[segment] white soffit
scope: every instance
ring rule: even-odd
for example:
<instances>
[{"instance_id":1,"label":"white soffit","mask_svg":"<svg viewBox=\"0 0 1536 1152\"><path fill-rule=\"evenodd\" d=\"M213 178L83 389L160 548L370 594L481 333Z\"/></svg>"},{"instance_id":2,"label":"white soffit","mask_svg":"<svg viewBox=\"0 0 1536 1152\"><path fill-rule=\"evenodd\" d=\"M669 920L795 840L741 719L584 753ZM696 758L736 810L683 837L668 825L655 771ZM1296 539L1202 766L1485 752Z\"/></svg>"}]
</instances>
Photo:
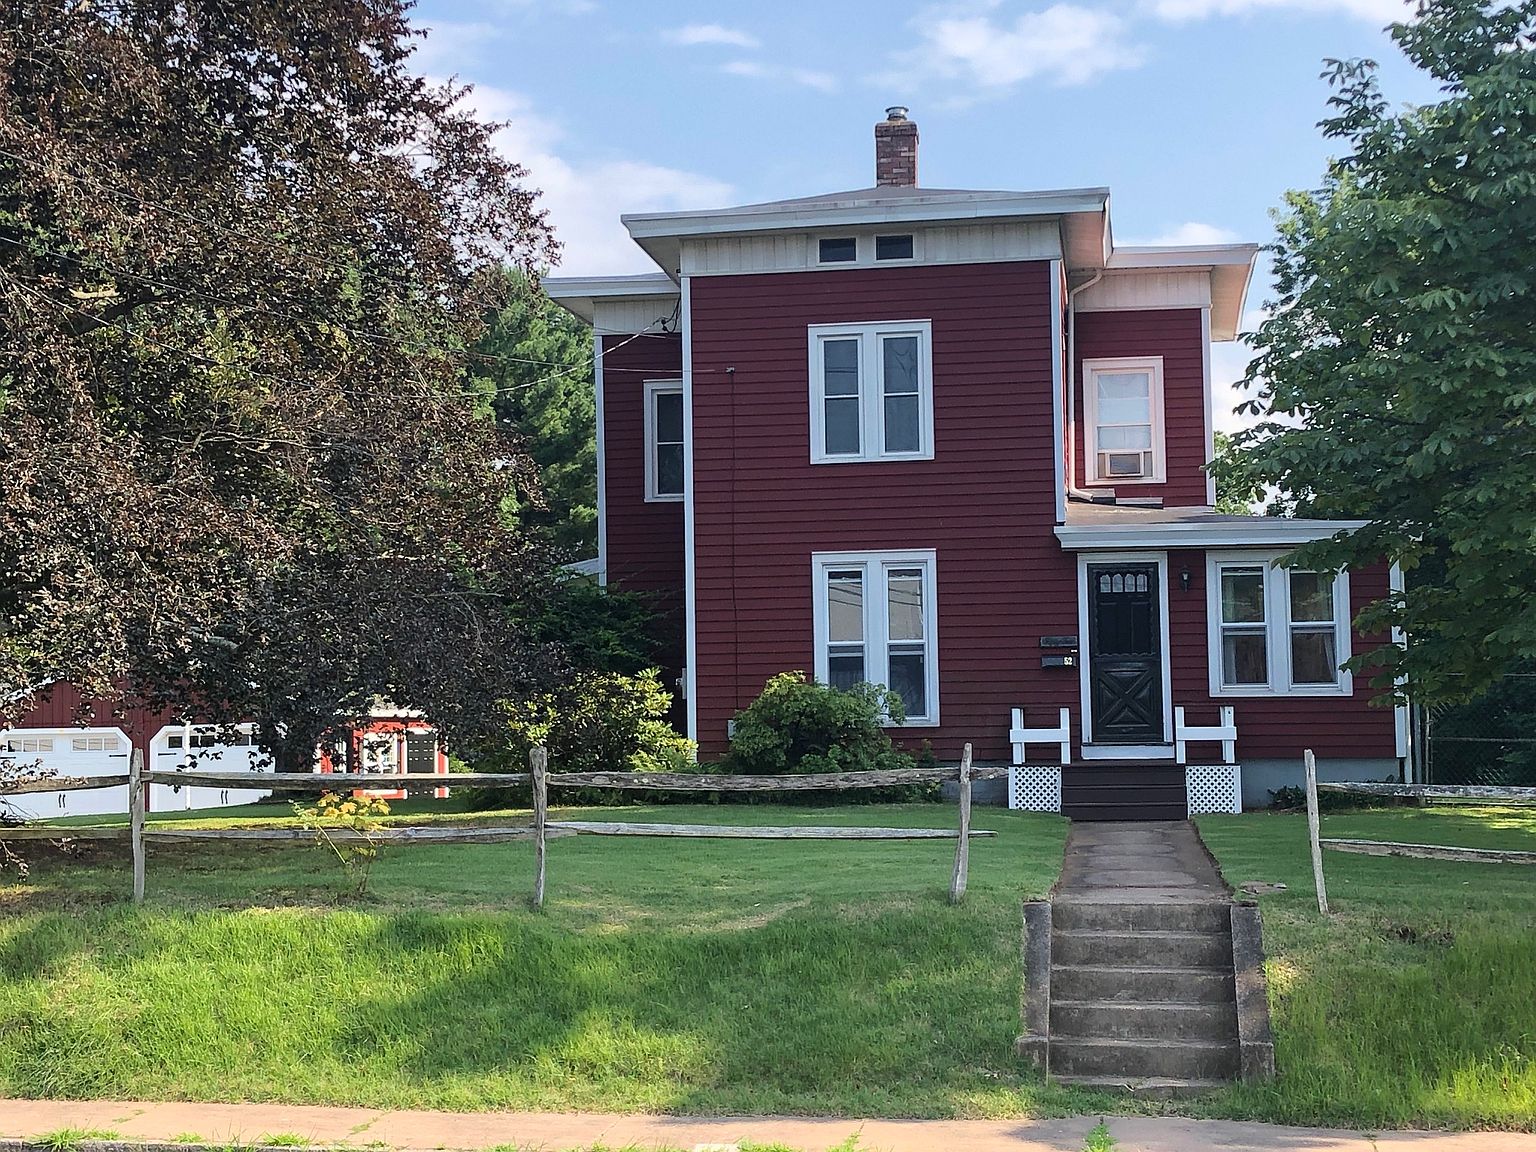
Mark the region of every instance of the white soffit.
<instances>
[{"instance_id":1,"label":"white soffit","mask_svg":"<svg viewBox=\"0 0 1536 1152\"><path fill-rule=\"evenodd\" d=\"M599 277L546 277L541 280L541 288L550 299L588 323L592 323L600 303L620 303L626 301L655 302L669 312L679 297L678 287L668 275L658 272L634 275Z\"/></svg>"}]
</instances>

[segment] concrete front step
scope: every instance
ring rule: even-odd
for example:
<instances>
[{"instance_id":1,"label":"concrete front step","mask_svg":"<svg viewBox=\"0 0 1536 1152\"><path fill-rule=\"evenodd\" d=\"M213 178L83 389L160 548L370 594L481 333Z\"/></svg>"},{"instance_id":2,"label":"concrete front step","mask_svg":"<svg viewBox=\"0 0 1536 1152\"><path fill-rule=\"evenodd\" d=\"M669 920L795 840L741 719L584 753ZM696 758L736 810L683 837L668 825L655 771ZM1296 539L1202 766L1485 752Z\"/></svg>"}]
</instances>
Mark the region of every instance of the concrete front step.
<instances>
[{"instance_id":1,"label":"concrete front step","mask_svg":"<svg viewBox=\"0 0 1536 1152\"><path fill-rule=\"evenodd\" d=\"M1229 1003L1191 1003L1167 1002L1146 1004L1117 1001L1057 1001L1052 1004L1049 1016L1052 1040L1075 1037L1114 1039L1157 1039L1232 1042L1238 1037L1235 1007Z\"/></svg>"},{"instance_id":2,"label":"concrete front step","mask_svg":"<svg viewBox=\"0 0 1536 1152\"><path fill-rule=\"evenodd\" d=\"M1238 1044L1232 1041L1219 1042L1135 1039L1087 1039L1052 1035L1050 1043L1050 1071L1056 1076L1105 1076L1135 1078L1171 1078L1187 1080L1216 1080L1236 1078L1240 1067Z\"/></svg>"},{"instance_id":3,"label":"concrete front step","mask_svg":"<svg viewBox=\"0 0 1536 1152\"><path fill-rule=\"evenodd\" d=\"M1063 1075L1051 1077L1058 1083L1111 1092L1125 1092L1135 1097L1160 1100L1183 1099L1200 1096L1229 1087L1228 1081L1173 1078L1135 1078L1131 1077Z\"/></svg>"},{"instance_id":4,"label":"concrete front step","mask_svg":"<svg viewBox=\"0 0 1536 1152\"><path fill-rule=\"evenodd\" d=\"M1230 972L1232 961L1230 934L1157 930L1129 932L1090 930L1086 931L1054 931L1052 945L1052 964L1067 967L1086 965L1099 967L1174 968L1205 968Z\"/></svg>"},{"instance_id":5,"label":"concrete front step","mask_svg":"<svg viewBox=\"0 0 1536 1152\"><path fill-rule=\"evenodd\" d=\"M1112 903L1094 901L1068 901L1059 899L1053 903L1052 924L1055 929L1066 931L1173 931L1230 933L1230 906L1225 902Z\"/></svg>"},{"instance_id":6,"label":"concrete front step","mask_svg":"<svg viewBox=\"0 0 1536 1152\"><path fill-rule=\"evenodd\" d=\"M1079 965L1059 967L1053 963L1051 970L1051 996L1053 1001L1121 1001L1133 1003L1233 1003L1235 994L1233 972L1204 968L1188 968Z\"/></svg>"}]
</instances>

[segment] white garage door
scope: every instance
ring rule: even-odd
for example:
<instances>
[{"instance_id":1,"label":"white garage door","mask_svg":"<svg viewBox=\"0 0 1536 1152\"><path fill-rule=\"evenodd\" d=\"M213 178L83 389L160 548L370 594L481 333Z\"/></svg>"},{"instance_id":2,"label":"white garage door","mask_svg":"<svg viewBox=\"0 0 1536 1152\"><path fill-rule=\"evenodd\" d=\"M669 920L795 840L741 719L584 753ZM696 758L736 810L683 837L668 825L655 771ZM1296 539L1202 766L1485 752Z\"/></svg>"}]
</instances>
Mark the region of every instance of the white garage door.
<instances>
[{"instance_id":1,"label":"white garage door","mask_svg":"<svg viewBox=\"0 0 1536 1152\"><path fill-rule=\"evenodd\" d=\"M166 772L193 770L258 774L272 771L265 755L255 743L252 724L241 724L230 730L211 726L189 725L166 726L151 739L150 760L153 771ZM189 785L183 786L154 784L150 789L149 810L159 812L225 807L253 803L271 794L269 788L253 787Z\"/></svg>"},{"instance_id":2,"label":"white garage door","mask_svg":"<svg viewBox=\"0 0 1536 1152\"><path fill-rule=\"evenodd\" d=\"M0 750L22 768L36 764L41 770L65 777L82 777L125 774L129 771L130 743L125 731L115 727L18 729L0 733ZM42 819L82 815L127 814L127 786L27 794L7 798L7 806L25 818Z\"/></svg>"}]
</instances>

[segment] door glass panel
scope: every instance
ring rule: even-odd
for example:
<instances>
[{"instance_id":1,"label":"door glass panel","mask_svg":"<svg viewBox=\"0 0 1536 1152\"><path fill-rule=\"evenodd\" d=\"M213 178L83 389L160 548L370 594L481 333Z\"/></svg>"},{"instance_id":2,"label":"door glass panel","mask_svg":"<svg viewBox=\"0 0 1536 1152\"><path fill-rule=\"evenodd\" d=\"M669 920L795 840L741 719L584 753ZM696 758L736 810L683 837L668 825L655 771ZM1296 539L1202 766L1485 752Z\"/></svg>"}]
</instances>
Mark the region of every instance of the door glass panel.
<instances>
[{"instance_id":1,"label":"door glass panel","mask_svg":"<svg viewBox=\"0 0 1536 1152\"><path fill-rule=\"evenodd\" d=\"M1331 575L1302 571L1291 571L1289 575L1291 614L1292 622L1332 623L1334 619L1334 581Z\"/></svg>"},{"instance_id":2,"label":"door glass panel","mask_svg":"<svg viewBox=\"0 0 1536 1152\"><path fill-rule=\"evenodd\" d=\"M1263 623L1265 618L1264 573L1261 567L1221 568L1221 618L1223 623Z\"/></svg>"},{"instance_id":3,"label":"door glass panel","mask_svg":"<svg viewBox=\"0 0 1536 1152\"><path fill-rule=\"evenodd\" d=\"M1335 635L1331 628L1327 630L1294 630L1291 639L1292 675L1293 683L1301 685L1332 685L1338 682L1338 664Z\"/></svg>"},{"instance_id":4,"label":"door glass panel","mask_svg":"<svg viewBox=\"0 0 1536 1152\"><path fill-rule=\"evenodd\" d=\"M1222 636L1222 683L1229 686L1264 685L1268 683L1267 649L1266 634L1261 631L1225 631Z\"/></svg>"}]
</instances>

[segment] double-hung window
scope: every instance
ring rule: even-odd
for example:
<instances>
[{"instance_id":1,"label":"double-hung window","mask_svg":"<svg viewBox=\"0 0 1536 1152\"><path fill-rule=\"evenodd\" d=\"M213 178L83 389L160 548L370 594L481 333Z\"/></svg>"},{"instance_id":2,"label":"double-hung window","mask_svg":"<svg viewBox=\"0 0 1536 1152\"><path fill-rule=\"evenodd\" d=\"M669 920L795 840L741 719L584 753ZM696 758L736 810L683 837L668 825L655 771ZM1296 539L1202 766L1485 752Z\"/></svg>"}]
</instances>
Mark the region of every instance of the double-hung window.
<instances>
[{"instance_id":1,"label":"double-hung window","mask_svg":"<svg viewBox=\"0 0 1536 1152\"><path fill-rule=\"evenodd\" d=\"M1165 477L1163 423L1163 366L1161 357L1087 360L1083 363L1088 482L1110 484L1161 482Z\"/></svg>"},{"instance_id":2,"label":"double-hung window","mask_svg":"<svg viewBox=\"0 0 1536 1152\"><path fill-rule=\"evenodd\" d=\"M817 680L843 690L864 682L885 685L902 699L908 725L925 726L938 724L938 678L935 589L935 552L819 553L813 555L815 669Z\"/></svg>"},{"instance_id":3,"label":"double-hung window","mask_svg":"<svg viewBox=\"0 0 1536 1152\"><path fill-rule=\"evenodd\" d=\"M682 386L681 381L646 381L644 389L646 454L645 473L645 500L650 501L675 501L684 499L684 416Z\"/></svg>"},{"instance_id":4,"label":"double-hung window","mask_svg":"<svg viewBox=\"0 0 1536 1152\"><path fill-rule=\"evenodd\" d=\"M929 320L842 325L814 325L809 328L811 462L826 463L933 458L932 340Z\"/></svg>"},{"instance_id":5,"label":"double-hung window","mask_svg":"<svg viewBox=\"0 0 1536 1152\"><path fill-rule=\"evenodd\" d=\"M1352 678L1339 667L1350 658L1349 593L1347 573L1332 574L1275 566L1276 555L1233 554L1210 556L1208 580L1209 595L1211 690L1217 696L1285 694L1351 694Z\"/></svg>"}]
</instances>

